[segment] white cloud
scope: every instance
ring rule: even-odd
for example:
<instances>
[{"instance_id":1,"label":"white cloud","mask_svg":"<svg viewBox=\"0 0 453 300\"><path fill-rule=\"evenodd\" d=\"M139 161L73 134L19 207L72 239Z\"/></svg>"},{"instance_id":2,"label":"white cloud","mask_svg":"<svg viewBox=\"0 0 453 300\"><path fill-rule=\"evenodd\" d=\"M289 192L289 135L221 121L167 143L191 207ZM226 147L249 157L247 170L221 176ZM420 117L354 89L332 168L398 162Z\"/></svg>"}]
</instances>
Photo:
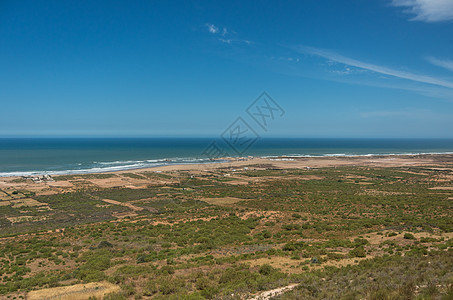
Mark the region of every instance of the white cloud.
<instances>
[{"instance_id":1,"label":"white cloud","mask_svg":"<svg viewBox=\"0 0 453 300\"><path fill-rule=\"evenodd\" d=\"M453 89L453 82L448 81L441 79L429 76L416 74L408 72L397 70L392 69L387 67L367 63L357 60L340 55L330 51L316 48L301 46L303 47L296 48L299 52L306 53L324 58L334 62L341 63L345 65L351 66L381 74L412 81L417 82L439 86L451 89Z\"/></svg>"},{"instance_id":2,"label":"white cloud","mask_svg":"<svg viewBox=\"0 0 453 300\"><path fill-rule=\"evenodd\" d=\"M232 43L232 39L227 39L219 38L219 42L220 41L224 43L231 44Z\"/></svg>"},{"instance_id":3,"label":"white cloud","mask_svg":"<svg viewBox=\"0 0 453 300\"><path fill-rule=\"evenodd\" d=\"M404 12L416 15L410 20L414 20L428 22L437 22L453 20L453 0L392 0L392 5L399 7L405 7Z\"/></svg>"},{"instance_id":4,"label":"white cloud","mask_svg":"<svg viewBox=\"0 0 453 300\"><path fill-rule=\"evenodd\" d=\"M207 27L209 32L213 34L215 34L219 32L219 28L217 27L213 24L206 24Z\"/></svg>"},{"instance_id":5,"label":"white cloud","mask_svg":"<svg viewBox=\"0 0 453 300\"><path fill-rule=\"evenodd\" d=\"M214 35L217 35L217 40L225 44L230 44L228 45L237 44L245 44L249 45L253 44L253 42L249 40L236 38L237 34L234 30L229 30L225 27L220 28L211 23L204 24L207 28L208 32Z\"/></svg>"},{"instance_id":6,"label":"white cloud","mask_svg":"<svg viewBox=\"0 0 453 300\"><path fill-rule=\"evenodd\" d=\"M427 60L434 65L444 68L448 70L453 71L453 61L451 60L443 60L432 57L427 57Z\"/></svg>"}]
</instances>

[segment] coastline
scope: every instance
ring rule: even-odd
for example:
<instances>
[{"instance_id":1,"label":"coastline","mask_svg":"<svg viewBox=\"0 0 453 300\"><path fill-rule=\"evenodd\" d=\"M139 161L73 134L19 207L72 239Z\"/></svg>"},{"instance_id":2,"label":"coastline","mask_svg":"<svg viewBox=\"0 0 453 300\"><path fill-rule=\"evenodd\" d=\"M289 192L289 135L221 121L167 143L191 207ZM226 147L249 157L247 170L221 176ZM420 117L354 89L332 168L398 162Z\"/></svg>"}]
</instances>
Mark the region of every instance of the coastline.
<instances>
[{"instance_id":1,"label":"coastline","mask_svg":"<svg viewBox=\"0 0 453 300\"><path fill-rule=\"evenodd\" d=\"M206 138L171 138L165 139L151 138L129 139L122 138L108 139L72 139L0 139L0 177L23 176L89 174L156 168L169 165L178 165L207 164L218 163L220 159L212 161L206 150L206 146L216 139ZM258 159L279 159L283 157L288 159L313 158L363 157L374 158L382 156L402 157L415 155L448 154L453 154L453 139L341 139L327 138L323 139L305 138L263 138L245 153L241 155ZM228 152L222 154L226 160L235 161L240 158L228 148ZM218 144L227 149L225 144Z\"/></svg>"},{"instance_id":2,"label":"coastline","mask_svg":"<svg viewBox=\"0 0 453 300\"><path fill-rule=\"evenodd\" d=\"M16 191L28 191L27 194L38 196L80 191L86 189L109 189L113 188L140 189L147 189L153 186L171 186L180 183L181 179L189 177L202 179L214 176L228 182L233 187L258 182L264 178L242 176L243 172L258 170L298 170L309 173L311 169L326 168L357 167L368 168L402 168L403 172L412 172L409 168L425 168L429 171L436 171L447 172L446 178L452 178L449 174L453 173L453 154L421 154L419 155L382 155L378 156L304 157L292 158L284 157L262 158L264 157L232 158L228 161L198 164L170 165L120 171L48 176L32 176L28 177L16 176L0 178L0 203L6 205L12 201L29 201Z\"/></svg>"},{"instance_id":3,"label":"coastline","mask_svg":"<svg viewBox=\"0 0 453 300\"><path fill-rule=\"evenodd\" d=\"M222 162L210 164L171 165L149 168L139 169L135 170L144 172L149 171L189 171L212 170L227 167L234 167L238 168L256 165L271 165L277 168L283 169L302 168L315 168L347 166L363 166L386 167L413 166L420 166L429 165L444 166L449 162L453 168L453 154L439 154L418 154L402 155L398 154L386 155L375 155L371 156L367 155L347 156L340 156L296 157L282 156L269 158L263 157L255 157L244 160L232 158L227 162ZM129 172L127 170L123 171L113 172L119 174Z\"/></svg>"},{"instance_id":4,"label":"coastline","mask_svg":"<svg viewBox=\"0 0 453 300\"><path fill-rule=\"evenodd\" d=\"M205 170L209 171L226 167L241 168L253 165L271 165L275 168L283 169L300 168L315 168L345 166L360 166L389 167L434 165L445 166L445 162L453 164L453 152L446 153L395 154L376 154L354 155L337 154L317 156L301 155L266 156L256 157L225 157L200 163L178 163L146 167L126 168L119 170L103 170L101 169L90 172L74 170L62 171L42 171L18 172L19 173L36 173L29 175L22 175L0 176L1 180L5 180L37 176L50 175L55 177L68 175L73 176L81 176L93 174L119 174L128 173L180 171L198 171Z\"/></svg>"}]
</instances>

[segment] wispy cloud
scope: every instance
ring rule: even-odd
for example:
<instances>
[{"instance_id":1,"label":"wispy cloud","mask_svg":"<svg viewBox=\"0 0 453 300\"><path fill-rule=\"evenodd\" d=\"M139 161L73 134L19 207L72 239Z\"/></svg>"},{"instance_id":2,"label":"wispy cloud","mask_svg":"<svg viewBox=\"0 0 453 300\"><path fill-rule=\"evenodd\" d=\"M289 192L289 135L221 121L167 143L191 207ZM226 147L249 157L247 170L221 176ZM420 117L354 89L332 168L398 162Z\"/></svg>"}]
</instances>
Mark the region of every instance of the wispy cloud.
<instances>
[{"instance_id":1,"label":"wispy cloud","mask_svg":"<svg viewBox=\"0 0 453 300\"><path fill-rule=\"evenodd\" d=\"M206 24L206 26L209 32L213 34L217 34L219 32L219 28L214 25L215 24L208 24L210 23Z\"/></svg>"},{"instance_id":2,"label":"wispy cloud","mask_svg":"<svg viewBox=\"0 0 453 300\"><path fill-rule=\"evenodd\" d=\"M427 60L434 65L444 68L448 70L453 71L453 61L448 59L446 60L439 59L432 57L427 57Z\"/></svg>"},{"instance_id":3,"label":"wispy cloud","mask_svg":"<svg viewBox=\"0 0 453 300\"><path fill-rule=\"evenodd\" d=\"M354 59L343 56L331 51L310 47L302 46L295 49L302 53L306 53L327 59L328 60L350 66L373 72L380 74L408 80L421 83L433 85L453 89L453 82L448 81L434 77L423 75L416 74L409 72L397 70L390 68L364 62Z\"/></svg>"},{"instance_id":4,"label":"wispy cloud","mask_svg":"<svg viewBox=\"0 0 453 300\"><path fill-rule=\"evenodd\" d=\"M231 44L232 43L232 39L229 39L219 38L219 42L220 41L224 43Z\"/></svg>"},{"instance_id":5,"label":"wispy cloud","mask_svg":"<svg viewBox=\"0 0 453 300\"><path fill-rule=\"evenodd\" d=\"M211 23L206 23L208 24L205 24L207 31L217 37L217 40L223 43L228 44L239 43L248 44L252 44L253 42L249 40L243 39L235 38L237 32L229 30L225 27L219 27Z\"/></svg>"},{"instance_id":6,"label":"wispy cloud","mask_svg":"<svg viewBox=\"0 0 453 300\"><path fill-rule=\"evenodd\" d=\"M392 0L392 5L399 7L405 7L404 12L415 15L411 20L421 21L428 22L434 22L449 21L453 20L453 0Z\"/></svg>"}]
</instances>

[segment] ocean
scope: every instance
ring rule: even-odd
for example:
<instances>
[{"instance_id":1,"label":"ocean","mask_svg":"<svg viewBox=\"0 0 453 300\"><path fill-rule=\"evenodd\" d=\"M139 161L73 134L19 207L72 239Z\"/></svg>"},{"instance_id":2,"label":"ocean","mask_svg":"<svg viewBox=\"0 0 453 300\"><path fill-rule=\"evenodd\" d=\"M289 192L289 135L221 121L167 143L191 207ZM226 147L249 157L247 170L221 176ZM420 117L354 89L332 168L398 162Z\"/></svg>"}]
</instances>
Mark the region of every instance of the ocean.
<instances>
[{"instance_id":1,"label":"ocean","mask_svg":"<svg viewBox=\"0 0 453 300\"><path fill-rule=\"evenodd\" d=\"M210 138L1 138L0 143L0 176L19 176L45 174L57 175L62 174L79 174L125 170L176 164L215 163L211 158L206 155L206 149L214 139ZM215 140L229 156L258 156L262 157L277 156L334 156L423 154L428 153L453 153L453 139L352 139L264 138L259 140L244 152L239 154L235 152L220 140Z\"/></svg>"}]
</instances>

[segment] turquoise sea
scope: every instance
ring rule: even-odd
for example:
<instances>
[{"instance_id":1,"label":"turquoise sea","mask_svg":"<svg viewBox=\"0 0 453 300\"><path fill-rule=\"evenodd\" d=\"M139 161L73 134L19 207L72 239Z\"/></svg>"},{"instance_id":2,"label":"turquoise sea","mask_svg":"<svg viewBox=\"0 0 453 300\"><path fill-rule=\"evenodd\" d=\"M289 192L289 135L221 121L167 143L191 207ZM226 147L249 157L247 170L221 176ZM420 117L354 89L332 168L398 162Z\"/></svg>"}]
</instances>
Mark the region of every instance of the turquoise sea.
<instances>
[{"instance_id":1,"label":"turquoise sea","mask_svg":"<svg viewBox=\"0 0 453 300\"><path fill-rule=\"evenodd\" d=\"M210 138L2 138L0 142L0 176L16 176L42 174L76 174L124 170L175 164L214 163L209 157L202 153L214 139ZM453 153L453 139L317 139L287 138L264 138L259 140L244 152L241 156L343 156L366 155L438 153ZM231 156L240 156L219 139L218 143Z\"/></svg>"}]
</instances>

